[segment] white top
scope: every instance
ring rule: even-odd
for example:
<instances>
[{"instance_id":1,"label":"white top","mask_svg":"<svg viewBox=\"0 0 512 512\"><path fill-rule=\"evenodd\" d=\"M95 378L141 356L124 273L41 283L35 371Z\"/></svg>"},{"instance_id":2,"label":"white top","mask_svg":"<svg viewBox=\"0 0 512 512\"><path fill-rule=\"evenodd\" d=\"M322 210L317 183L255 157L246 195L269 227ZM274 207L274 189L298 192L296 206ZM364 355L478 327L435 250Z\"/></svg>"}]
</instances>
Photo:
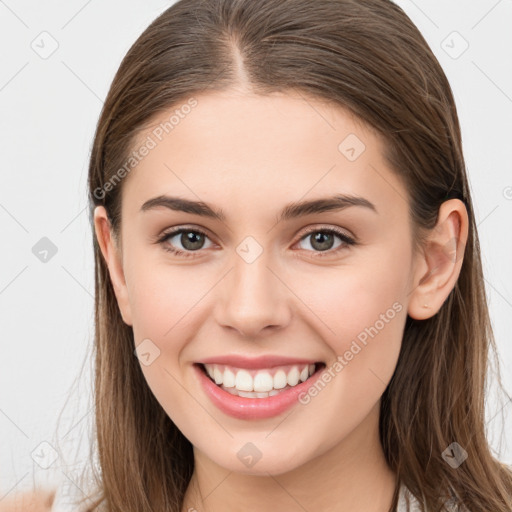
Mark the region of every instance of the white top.
<instances>
[{"instance_id":1,"label":"white top","mask_svg":"<svg viewBox=\"0 0 512 512\"><path fill-rule=\"evenodd\" d=\"M400 489L398 503L397 507L396 512L421 512L420 505L418 501L409 490L406 486L402 485ZM458 511L463 512L470 512L464 507L457 507L455 500L452 498L446 500L444 504L444 509L448 512L454 512Z\"/></svg>"},{"instance_id":2,"label":"white top","mask_svg":"<svg viewBox=\"0 0 512 512\"><path fill-rule=\"evenodd\" d=\"M421 512L418 501L403 484L400 488L398 503L397 507L396 512Z\"/></svg>"},{"instance_id":3,"label":"white top","mask_svg":"<svg viewBox=\"0 0 512 512\"><path fill-rule=\"evenodd\" d=\"M406 486L402 484L399 493L398 503L397 505L396 512L421 512L419 503ZM71 503L67 502L61 492L62 490L59 486L59 491L57 494L56 499L50 512L74 512L74 507ZM447 510L458 510L450 506L451 504L449 499L446 503Z\"/></svg>"}]
</instances>

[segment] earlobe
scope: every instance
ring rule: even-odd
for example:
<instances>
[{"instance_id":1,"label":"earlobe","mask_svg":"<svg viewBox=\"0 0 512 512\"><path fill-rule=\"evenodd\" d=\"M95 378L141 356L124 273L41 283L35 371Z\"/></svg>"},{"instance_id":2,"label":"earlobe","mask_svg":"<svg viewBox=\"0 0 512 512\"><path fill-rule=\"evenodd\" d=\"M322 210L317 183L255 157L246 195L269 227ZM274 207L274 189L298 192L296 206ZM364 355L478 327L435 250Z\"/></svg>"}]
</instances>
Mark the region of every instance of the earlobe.
<instances>
[{"instance_id":1,"label":"earlobe","mask_svg":"<svg viewBox=\"0 0 512 512\"><path fill-rule=\"evenodd\" d=\"M463 202L458 199L450 199L440 206L437 224L432 230L423 248L422 253L418 255L414 279L414 287L410 294L408 309L409 316L415 319L422 320L434 316L441 307L455 285L459 276L462 265L465 247L468 235L468 217L466 208Z\"/></svg>"},{"instance_id":2,"label":"earlobe","mask_svg":"<svg viewBox=\"0 0 512 512\"><path fill-rule=\"evenodd\" d=\"M108 218L106 210L103 206L97 206L94 211L94 222L95 234L102 254L108 268L110 277L123 321L128 325L132 325L130 302L129 303L128 292L122 262L121 248L117 244L112 232L110 222Z\"/></svg>"}]
</instances>

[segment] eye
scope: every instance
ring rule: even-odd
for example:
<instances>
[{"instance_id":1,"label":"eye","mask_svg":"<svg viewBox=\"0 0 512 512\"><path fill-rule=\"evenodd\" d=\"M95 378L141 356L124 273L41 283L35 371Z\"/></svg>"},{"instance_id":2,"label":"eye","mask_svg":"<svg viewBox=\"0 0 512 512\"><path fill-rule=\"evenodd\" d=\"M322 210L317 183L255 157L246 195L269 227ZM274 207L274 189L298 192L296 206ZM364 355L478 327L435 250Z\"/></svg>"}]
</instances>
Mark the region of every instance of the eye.
<instances>
[{"instance_id":1,"label":"eye","mask_svg":"<svg viewBox=\"0 0 512 512\"><path fill-rule=\"evenodd\" d=\"M340 230L335 228L318 228L307 231L301 238L299 242L310 239L309 246L315 249L313 257L321 257L335 253L349 246L357 244L355 240ZM335 237L337 237L342 241L332 250Z\"/></svg>"},{"instance_id":2,"label":"eye","mask_svg":"<svg viewBox=\"0 0 512 512\"><path fill-rule=\"evenodd\" d=\"M165 233L156 241L163 246L164 250L177 256L190 257L195 257L194 252L198 252L204 248L204 242L208 237L206 233L200 229L180 227ZM356 245L356 241L339 229L333 228L318 228L310 230L302 235L298 243L311 238L309 245L313 248L314 257L322 257L326 255L331 255L351 245ZM336 236L341 241L333 251L332 247ZM183 250L173 247L177 243L181 244ZM174 238L178 239L171 243Z\"/></svg>"},{"instance_id":3,"label":"eye","mask_svg":"<svg viewBox=\"0 0 512 512\"><path fill-rule=\"evenodd\" d=\"M166 233L156 242L163 244L162 245L165 250L178 256L193 257L193 252L197 252L198 250L203 248L204 240L207 236L207 234L201 230L195 229L179 228ZM168 243L174 238L177 238L177 242L179 242L185 250L176 249Z\"/></svg>"}]
</instances>

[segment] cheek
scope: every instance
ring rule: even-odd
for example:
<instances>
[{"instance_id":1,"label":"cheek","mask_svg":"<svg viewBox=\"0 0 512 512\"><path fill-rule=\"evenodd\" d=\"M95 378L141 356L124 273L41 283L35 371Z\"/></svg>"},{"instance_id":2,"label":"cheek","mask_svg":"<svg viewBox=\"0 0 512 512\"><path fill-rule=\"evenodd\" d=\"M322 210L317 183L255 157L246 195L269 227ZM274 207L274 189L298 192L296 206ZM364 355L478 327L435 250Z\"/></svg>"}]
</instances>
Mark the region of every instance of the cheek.
<instances>
[{"instance_id":1,"label":"cheek","mask_svg":"<svg viewBox=\"0 0 512 512\"><path fill-rule=\"evenodd\" d=\"M382 247L382 251L374 251L370 257L356 261L356 258L337 268L325 268L311 276L295 279L297 294L314 314L311 318L314 326L331 349L333 361L338 356L342 356L346 366L345 373L353 373L352 379L374 378L367 368L381 369L383 381L393 373L400 348L406 318L408 269L410 264L406 246L399 251L390 247Z\"/></svg>"},{"instance_id":2,"label":"cheek","mask_svg":"<svg viewBox=\"0 0 512 512\"><path fill-rule=\"evenodd\" d=\"M310 316L312 327L321 337L330 350L331 356L320 382L309 390L301 402L311 411L322 411L322 422L318 426L318 437L323 440L321 449L329 449L332 443L342 438L362 422L379 401L395 370L400 351L406 317L406 285L407 275L403 272L405 259L398 263L390 256L379 255L373 264L349 265L314 276L301 284L298 294L315 314Z\"/></svg>"},{"instance_id":3,"label":"cheek","mask_svg":"<svg viewBox=\"0 0 512 512\"><path fill-rule=\"evenodd\" d=\"M161 342L165 340L177 339L176 332L187 330L191 320L195 317L194 308L211 287L207 285L214 276L209 276L198 267L190 266L176 266L152 264L143 268L139 267L130 276L130 299L134 328L139 337L153 337Z\"/></svg>"},{"instance_id":4,"label":"cheek","mask_svg":"<svg viewBox=\"0 0 512 512\"><path fill-rule=\"evenodd\" d=\"M198 267L174 267L155 264L144 268L138 268L131 276L130 301L133 313L133 327L135 344L146 343L158 356L148 365L140 364L145 379L154 396L176 425L184 432L194 431L194 419L205 413L184 385L187 368L182 363L183 352L196 335L198 326L201 322L201 299L213 285L207 283L213 280L199 274ZM144 340L151 340L151 344Z\"/></svg>"}]
</instances>

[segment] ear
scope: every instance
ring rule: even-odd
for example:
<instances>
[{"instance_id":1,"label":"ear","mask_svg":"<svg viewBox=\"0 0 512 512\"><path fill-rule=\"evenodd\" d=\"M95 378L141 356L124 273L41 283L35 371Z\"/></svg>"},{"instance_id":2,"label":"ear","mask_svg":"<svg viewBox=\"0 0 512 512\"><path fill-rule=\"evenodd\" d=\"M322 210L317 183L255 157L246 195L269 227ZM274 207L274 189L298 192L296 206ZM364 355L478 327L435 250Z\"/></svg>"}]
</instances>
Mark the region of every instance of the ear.
<instances>
[{"instance_id":1,"label":"ear","mask_svg":"<svg viewBox=\"0 0 512 512\"><path fill-rule=\"evenodd\" d=\"M455 285L461 270L468 233L468 217L466 207L460 199L450 199L442 204L439 210L437 223L430 233L427 241L418 255L415 268L414 285L408 306L408 313L411 318L422 320L434 316L441 307Z\"/></svg>"},{"instance_id":2,"label":"ear","mask_svg":"<svg viewBox=\"0 0 512 512\"><path fill-rule=\"evenodd\" d=\"M94 211L94 224L96 237L109 271L110 277L114 290L123 321L128 325L132 326L132 321L131 310L122 262L122 253L118 241L114 235L104 206L97 206Z\"/></svg>"}]
</instances>

